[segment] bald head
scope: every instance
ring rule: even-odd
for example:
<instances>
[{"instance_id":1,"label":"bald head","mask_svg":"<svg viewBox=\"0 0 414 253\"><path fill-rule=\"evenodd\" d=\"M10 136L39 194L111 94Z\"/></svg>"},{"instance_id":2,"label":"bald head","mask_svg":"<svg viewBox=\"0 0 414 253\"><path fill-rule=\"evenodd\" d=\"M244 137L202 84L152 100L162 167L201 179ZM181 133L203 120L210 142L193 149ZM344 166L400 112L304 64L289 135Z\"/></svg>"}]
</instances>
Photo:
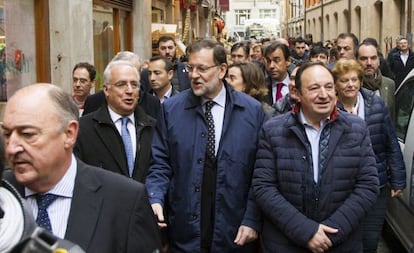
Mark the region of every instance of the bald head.
<instances>
[{"instance_id":1,"label":"bald head","mask_svg":"<svg viewBox=\"0 0 414 253\"><path fill-rule=\"evenodd\" d=\"M78 120L79 116L79 112L76 105L69 94L59 87L55 85L47 83L36 83L22 88L17 91L8 101L6 108L14 103L22 106L26 105L29 107L35 107L43 105L47 107L45 109L53 111L64 121L67 122L71 120ZM53 107L48 105L53 104Z\"/></svg>"},{"instance_id":2,"label":"bald head","mask_svg":"<svg viewBox=\"0 0 414 253\"><path fill-rule=\"evenodd\" d=\"M3 123L1 125L5 139L7 159L15 175L18 182L32 190L41 193L46 192L53 188L65 174L71 163L73 147L77 138L78 128L78 110L70 95L57 86L50 84L34 84L23 88L17 91L9 100L5 109Z\"/></svg>"}]
</instances>

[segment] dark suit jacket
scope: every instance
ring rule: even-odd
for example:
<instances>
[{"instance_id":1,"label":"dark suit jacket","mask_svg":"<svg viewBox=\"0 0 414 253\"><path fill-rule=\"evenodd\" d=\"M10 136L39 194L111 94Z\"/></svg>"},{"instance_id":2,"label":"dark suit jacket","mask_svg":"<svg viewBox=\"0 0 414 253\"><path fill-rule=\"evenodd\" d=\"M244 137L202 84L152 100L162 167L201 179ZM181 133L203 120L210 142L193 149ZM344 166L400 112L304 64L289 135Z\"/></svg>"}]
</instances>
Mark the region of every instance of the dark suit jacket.
<instances>
[{"instance_id":1,"label":"dark suit jacket","mask_svg":"<svg viewBox=\"0 0 414 253\"><path fill-rule=\"evenodd\" d=\"M129 177L126 154L123 143L122 138L111 119L107 105L103 104L97 111L81 117L79 121L80 127L74 151L78 158L88 164L103 168L123 175ZM134 114L135 118L135 124L137 140L137 150L133 174L133 179L144 183L147 172L149 166L151 150L151 143L156 120L149 116L138 106Z\"/></svg>"},{"instance_id":2,"label":"dark suit jacket","mask_svg":"<svg viewBox=\"0 0 414 253\"><path fill-rule=\"evenodd\" d=\"M88 165L78 160L77 172L71 206L65 238L77 244L88 253L104 253L123 252L127 253L146 252L151 253L161 248L158 228L151 208L148 199L146 190L143 184L139 183L117 174ZM19 185L11 171L7 171L4 176L10 183L16 187L21 194L24 194L24 187Z\"/></svg>"},{"instance_id":3,"label":"dark suit jacket","mask_svg":"<svg viewBox=\"0 0 414 253\"><path fill-rule=\"evenodd\" d=\"M140 91L140 96L138 104L138 106L142 108L147 114L156 119L160 110L160 103L158 99L144 91L142 91L141 93ZM88 96L85 102L84 106L84 110L82 116L86 115L97 110L102 104L106 104L106 101L105 96L103 90L92 95Z\"/></svg>"},{"instance_id":4,"label":"dark suit jacket","mask_svg":"<svg viewBox=\"0 0 414 253\"><path fill-rule=\"evenodd\" d=\"M268 88L268 94L264 97L263 102L265 102L269 104L269 105L273 105L275 103L272 93L272 81L273 81L271 77L269 75L265 80L267 88Z\"/></svg>"},{"instance_id":5,"label":"dark suit jacket","mask_svg":"<svg viewBox=\"0 0 414 253\"><path fill-rule=\"evenodd\" d=\"M390 60L388 63L391 70L394 74L395 88L397 89L404 79L408 74L414 67L414 55L413 51L409 50L409 55L405 66L404 64L400 57L400 52L398 52L390 56L389 60Z\"/></svg>"}]
</instances>

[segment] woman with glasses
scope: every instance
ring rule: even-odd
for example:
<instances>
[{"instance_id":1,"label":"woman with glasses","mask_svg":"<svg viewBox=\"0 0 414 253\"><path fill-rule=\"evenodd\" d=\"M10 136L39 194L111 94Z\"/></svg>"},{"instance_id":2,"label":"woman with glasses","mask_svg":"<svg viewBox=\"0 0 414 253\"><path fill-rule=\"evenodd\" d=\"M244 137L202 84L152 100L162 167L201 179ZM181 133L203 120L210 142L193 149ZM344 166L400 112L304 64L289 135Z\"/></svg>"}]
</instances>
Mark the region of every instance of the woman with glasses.
<instances>
[{"instance_id":1,"label":"woman with glasses","mask_svg":"<svg viewBox=\"0 0 414 253\"><path fill-rule=\"evenodd\" d=\"M370 133L372 145L376 158L378 174L380 185L380 194L376 202L362 222L364 252L377 252L377 247L384 221L387 196L395 197L401 195L403 190L406 186L406 173L402 155L388 109L385 105L383 99L371 91L362 87L363 70L360 64L356 60L340 59L335 65L332 71L334 75L338 101L338 107L365 120ZM391 189L390 193L387 186L385 184L389 183Z\"/></svg>"}]
</instances>

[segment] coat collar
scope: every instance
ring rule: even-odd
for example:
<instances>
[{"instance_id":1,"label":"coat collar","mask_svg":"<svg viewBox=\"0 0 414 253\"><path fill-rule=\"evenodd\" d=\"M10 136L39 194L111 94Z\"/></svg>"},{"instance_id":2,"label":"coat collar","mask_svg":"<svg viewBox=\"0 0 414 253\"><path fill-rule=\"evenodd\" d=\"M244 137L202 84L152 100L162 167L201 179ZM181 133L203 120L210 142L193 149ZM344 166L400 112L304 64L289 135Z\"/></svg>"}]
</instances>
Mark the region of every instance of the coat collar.
<instances>
[{"instance_id":1,"label":"coat collar","mask_svg":"<svg viewBox=\"0 0 414 253\"><path fill-rule=\"evenodd\" d=\"M103 203L103 197L99 190L101 189L102 183L99 178L94 175L94 170L92 170L85 164L79 160L77 160L78 165L77 172L70 213L68 219L68 224L65 236L65 239L77 242L83 249L87 250L94 234L99 217L101 208Z\"/></svg>"},{"instance_id":2,"label":"coat collar","mask_svg":"<svg viewBox=\"0 0 414 253\"><path fill-rule=\"evenodd\" d=\"M137 126L155 126L155 119L150 116L147 114L145 112L138 104L134 112L135 121ZM112 120L110 116L108 108L106 103L105 102L93 115L93 119L99 123L100 124L109 124L109 125L113 124Z\"/></svg>"}]
</instances>

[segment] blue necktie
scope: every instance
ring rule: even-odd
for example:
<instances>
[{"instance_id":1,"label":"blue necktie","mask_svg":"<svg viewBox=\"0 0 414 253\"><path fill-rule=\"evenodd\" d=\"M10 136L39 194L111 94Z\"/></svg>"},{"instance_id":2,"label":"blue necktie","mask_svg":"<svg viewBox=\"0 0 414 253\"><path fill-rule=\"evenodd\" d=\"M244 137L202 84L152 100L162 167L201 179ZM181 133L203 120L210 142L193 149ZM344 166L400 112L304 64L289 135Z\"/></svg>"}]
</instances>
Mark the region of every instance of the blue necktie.
<instances>
[{"instance_id":1,"label":"blue necktie","mask_svg":"<svg viewBox=\"0 0 414 253\"><path fill-rule=\"evenodd\" d=\"M129 175L132 177L134 166L134 159L132 143L130 134L128 129L127 126L129 119L128 117L124 117L120 120L122 121L121 134L121 135L125 149L127 159Z\"/></svg>"},{"instance_id":2,"label":"blue necktie","mask_svg":"<svg viewBox=\"0 0 414 253\"><path fill-rule=\"evenodd\" d=\"M41 227L51 232L52 232L51 224L47 210L50 204L58 198L58 196L53 194L36 194L36 199L38 207L38 214L36 219L36 223Z\"/></svg>"}]
</instances>

